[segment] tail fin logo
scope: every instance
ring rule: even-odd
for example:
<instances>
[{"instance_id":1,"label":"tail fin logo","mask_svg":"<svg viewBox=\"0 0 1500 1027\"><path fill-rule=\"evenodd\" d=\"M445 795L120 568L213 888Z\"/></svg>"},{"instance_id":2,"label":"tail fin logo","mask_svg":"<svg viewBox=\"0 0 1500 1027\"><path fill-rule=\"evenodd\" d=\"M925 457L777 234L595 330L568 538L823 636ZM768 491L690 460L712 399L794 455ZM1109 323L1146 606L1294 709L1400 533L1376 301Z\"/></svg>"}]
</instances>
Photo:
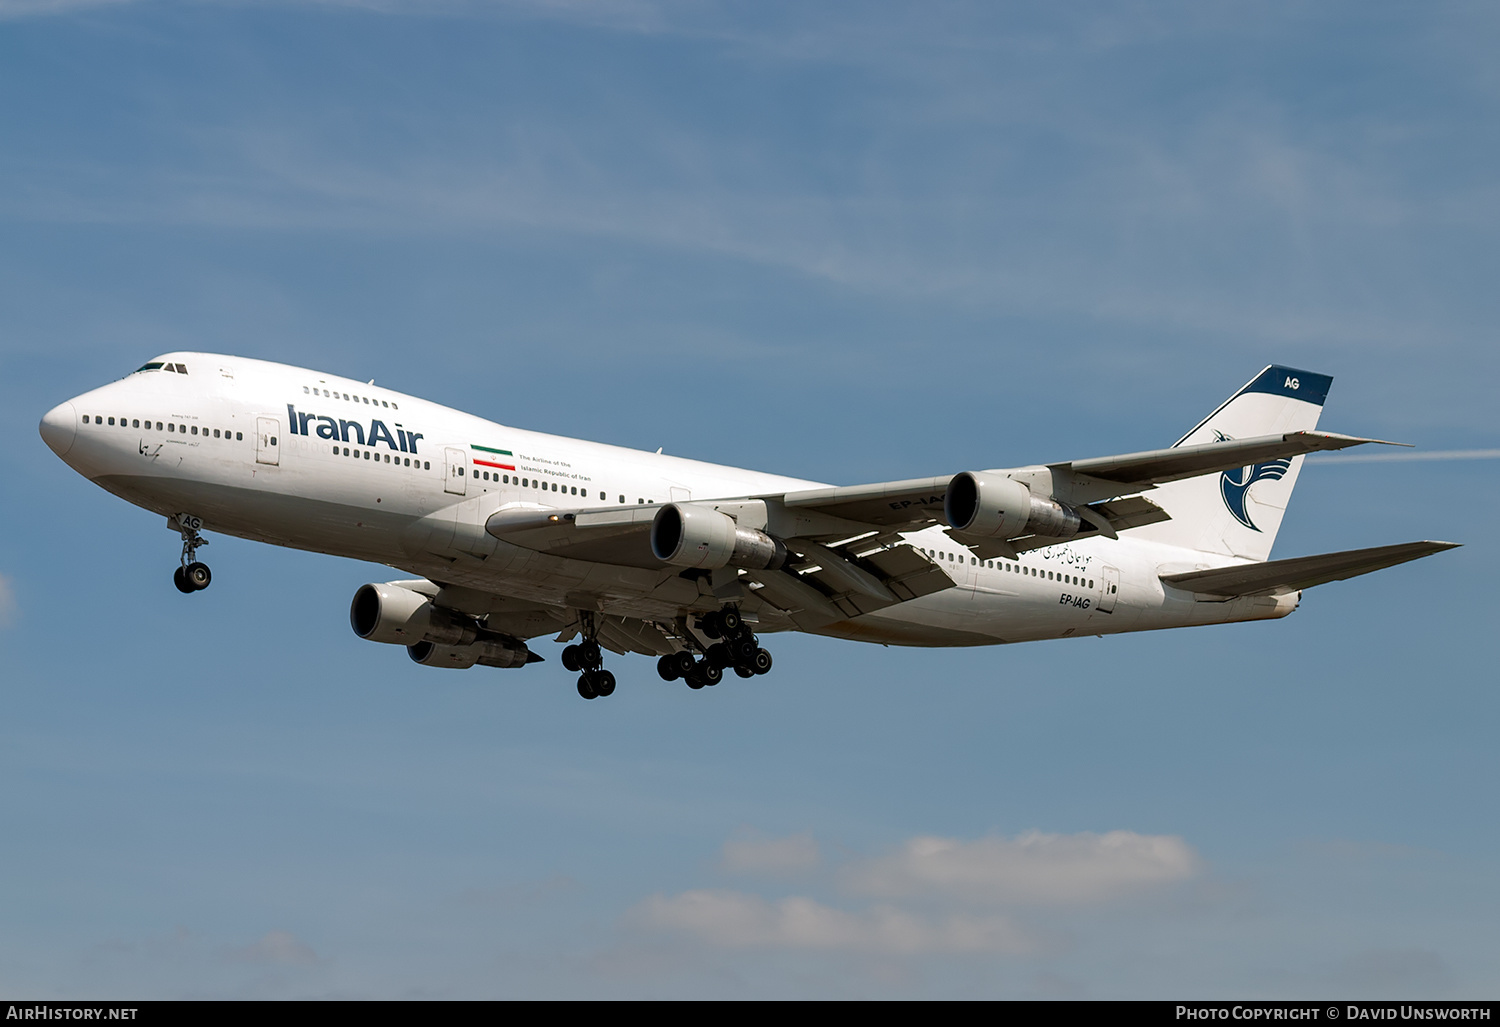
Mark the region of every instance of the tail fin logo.
<instances>
[{"instance_id":1,"label":"tail fin logo","mask_svg":"<svg viewBox=\"0 0 1500 1027\"><path fill-rule=\"evenodd\" d=\"M1246 508L1246 499L1249 488L1256 482L1263 480L1280 480L1289 470L1292 462L1288 459L1278 459L1222 472L1220 478L1220 493L1227 509L1238 522L1254 531L1262 531L1252 521ZM1231 437L1215 430L1216 442L1231 441Z\"/></svg>"}]
</instances>

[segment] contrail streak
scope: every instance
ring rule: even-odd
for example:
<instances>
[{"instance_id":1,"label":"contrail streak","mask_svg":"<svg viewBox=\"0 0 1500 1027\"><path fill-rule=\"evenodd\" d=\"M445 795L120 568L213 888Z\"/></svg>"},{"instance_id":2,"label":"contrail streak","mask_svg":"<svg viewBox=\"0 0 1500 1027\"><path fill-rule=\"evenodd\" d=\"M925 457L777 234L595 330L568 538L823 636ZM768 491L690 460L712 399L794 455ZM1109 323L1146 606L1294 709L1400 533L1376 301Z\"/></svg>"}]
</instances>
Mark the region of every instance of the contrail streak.
<instances>
[{"instance_id":1,"label":"contrail streak","mask_svg":"<svg viewBox=\"0 0 1500 1027\"><path fill-rule=\"evenodd\" d=\"M1472 449L1468 450L1443 450L1423 452L1404 452L1378 453L1344 456L1340 455L1314 456L1319 464L1334 464L1380 462L1466 460L1500 459L1500 449Z\"/></svg>"}]
</instances>

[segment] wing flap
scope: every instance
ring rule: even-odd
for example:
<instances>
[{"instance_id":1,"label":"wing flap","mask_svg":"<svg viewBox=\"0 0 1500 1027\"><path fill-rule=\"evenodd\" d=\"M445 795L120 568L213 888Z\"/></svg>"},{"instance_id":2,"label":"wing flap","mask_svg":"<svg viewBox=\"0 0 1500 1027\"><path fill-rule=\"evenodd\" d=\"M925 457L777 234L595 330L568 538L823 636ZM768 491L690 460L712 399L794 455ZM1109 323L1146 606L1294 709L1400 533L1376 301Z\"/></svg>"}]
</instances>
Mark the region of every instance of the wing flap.
<instances>
[{"instance_id":1,"label":"wing flap","mask_svg":"<svg viewBox=\"0 0 1500 1027\"><path fill-rule=\"evenodd\" d=\"M1100 514L1116 532L1172 519L1169 514L1153 501L1143 496L1134 496L1093 504L1087 508Z\"/></svg>"},{"instance_id":2,"label":"wing flap","mask_svg":"<svg viewBox=\"0 0 1500 1027\"><path fill-rule=\"evenodd\" d=\"M614 616L605 616L598 620L598 639L600 644L621 655L631 652L649 656L659 656L675 651L676 647L656 625L639 619Z\"/></svg>"},{"instance_id":3,"label":"wing flap","mask_svg":"<svg viewBox=\"0 0 1500 1027\"><path fill-rule=\"evenodd\" d=\"M757 584L756 595L774 604L800 627L809 629L876 611L954 586L953 578L909 544L896 545L857 556L854 552L863 550L861 540L842 547L807 546L804 540L795 540L799 550L805 550L804 563L796 569L748 572L746 577Z\"/></svg>"},{"instance_id":4,"label":"wing flap","mask_svg":"<svg viewBox=\"0 0 1500 1027\"><path fill-rule=\"evenodd\" d=\"M910 545L901 545L875 552L864 558L878 573L886 587L901 601L907 601L953 587L954 581L947 573Z\"/></svg>"},{"instance_id":5,"label":"wing flap","mask_svg":"<svg viewBox=\"0 0 1500 1027\"><path fill-rule=\"evenodd\" d=\"M1425 557L1455 547L1460 544L1437 541L1420 541L1394 545L1181 573L1161 575L1161 581L1173 587L1200 594L1224 598L1259 595L1282 594L1337 580L1350 578Z\"/></svg>"}]
</instances>

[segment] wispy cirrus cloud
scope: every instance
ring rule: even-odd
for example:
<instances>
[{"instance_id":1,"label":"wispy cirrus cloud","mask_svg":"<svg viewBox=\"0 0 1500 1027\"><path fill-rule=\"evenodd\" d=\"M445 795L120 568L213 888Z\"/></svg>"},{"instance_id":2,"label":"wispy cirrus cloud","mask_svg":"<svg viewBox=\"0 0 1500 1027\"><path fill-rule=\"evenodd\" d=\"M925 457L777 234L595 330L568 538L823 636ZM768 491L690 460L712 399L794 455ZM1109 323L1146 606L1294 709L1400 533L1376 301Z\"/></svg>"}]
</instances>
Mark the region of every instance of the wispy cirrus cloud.
<instances>
[{"instance_id":1,"label":"wispy cirrus cloud","mask_svg":"<svg viewBox=\"0 0 1500 1027\"><path fill-rule=\"evenodd\" d=\"M1201 862L1195 851L1179 837L1143 835L1128 831L1063 835L1030 831L1015 838L991 837L968 841L936 837L913 837L892 853L851 863L840 878L850 892L887 898L940 897L971 903L1071 906L1099 903L1144 890L1189 879L1201 871Z\"/></svg>"},{"instance_id":2,"label":"wispy cirrus cloud","mask_svg":"<svg viewBox=\"0 0 1500 1027\"><path fill-rule=\"evenodd\" d=\"M1500 449L1465 449L1404 452L1379 452L1348 455L1321 455L1316 458L1318 464L1330 466L1345 464L1383 462L1409 462L1500 459Z\"/></svg>"},{"instance_id":3,"label":"wispy cirrus cloud","mask_svg":"<svg viewBox=\"0 0 1500 1027\"><path fill-rule=\"evenodd\" d=\"M321 961L316 952L290 932L282 931L271 931L249 945L236 947L225 950L225 957L232 961L256 964L279 965L316 965Z\"/></svg>"},{"instance_id":4,"label":"wispy cirrus cloud","mask_svg":"<svg viewBox=\"0 0 1500 1027\"><path fill-rule=\"evenodd\" d=\"M725 873L736 874L784 876L807 872L816 869L822 860L819 846L811 831L780 838L767 838L747 830L726 841L721 852L720 867Z\"/></svg>"},{"instance_id":5,"label":"wispy cirrus cloud","mask_svg":"<svg viewBox=\"0 0 1500 1027\"><path fill-rule=\"evenodd\" d=\"M1188 881L1204 872L1203 860L1182 838L1121 831L1060 835L1031 831L1010 839L996 836L968 841L927 836L912 838L884 855L851 858L835 871L835 880L845 895L878 900L856 909L804 894L772 898L742 890L694 889L672 894L658 893L637 904L626 921L638 930L676 934L704 944L732 948L786 948L904 955L983 952L1014 955L1039 952L1051 946L1051 932L1018 918L1022 909L1032 921L1042 906L1061 911L1097 906ZM810 834L783 839L739 839L726 843L722 869L738 871L810 867L816 849Z\"/></svg>"},{"instance_id":6,"label":"wispy cirrus cloud","mask_svg":"<svg viewBox=\"0 0 1500 1027\"><path fill-rule=\"evenodd\" d=\"M137 0L0 0L0 20L40 17L70 13L81 9L111 6L120 6L139 1Z\"/></svg>"},{"instance_id":7,"label":"wispy cirrus cloud","mask_svg":"<svg viewBox=\"0 0 1500 1027\"><path fill-rule=\"evenodd\" d=\"M655 894L632 911L631 920L640 927L684 934L702 942L725 947L812 949L911 955L941 952L991 952L1021 954L1037 950L1039 941L1005 916L957 914L930 916L884 905L857 912L844 911L803 896L772 901L740 891L694 890L671 896Z\"/></svg>"},{"instance_id":8,"label":"wispy cirrus cloud","mask_svg":"<svg viewBox=\"0 0 1500 1027\"><path fill-rule=\"evenodd\" d=\"M0 575L0 629L8 628L14 623L18 608L14 590L10 579L4 575Z\"/></svg>"}]
</instances>

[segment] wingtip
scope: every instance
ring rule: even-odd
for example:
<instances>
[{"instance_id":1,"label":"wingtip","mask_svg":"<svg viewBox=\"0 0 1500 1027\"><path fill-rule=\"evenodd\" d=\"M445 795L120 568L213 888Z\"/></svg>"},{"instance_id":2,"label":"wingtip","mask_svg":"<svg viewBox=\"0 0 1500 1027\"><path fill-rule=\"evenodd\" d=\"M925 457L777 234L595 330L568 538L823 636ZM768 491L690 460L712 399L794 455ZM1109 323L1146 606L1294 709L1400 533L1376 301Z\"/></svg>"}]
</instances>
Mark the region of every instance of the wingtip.
<instances>
[{"instance_id":1,"label":"wingtip","mask_svg":"<svg viewBox=\"0 0 1500 1027\"><path fill-rule=\"evenodd\" d=\"M1337 441L1344 444L1336 448L1365 444L1375 444L1415 448L1415 444L1373 438L1354 436L1336 432L1308 430L1299 432L1291 433L1288 437L1297 435L1319 437Z\"/></svg>"}]
</instances>

